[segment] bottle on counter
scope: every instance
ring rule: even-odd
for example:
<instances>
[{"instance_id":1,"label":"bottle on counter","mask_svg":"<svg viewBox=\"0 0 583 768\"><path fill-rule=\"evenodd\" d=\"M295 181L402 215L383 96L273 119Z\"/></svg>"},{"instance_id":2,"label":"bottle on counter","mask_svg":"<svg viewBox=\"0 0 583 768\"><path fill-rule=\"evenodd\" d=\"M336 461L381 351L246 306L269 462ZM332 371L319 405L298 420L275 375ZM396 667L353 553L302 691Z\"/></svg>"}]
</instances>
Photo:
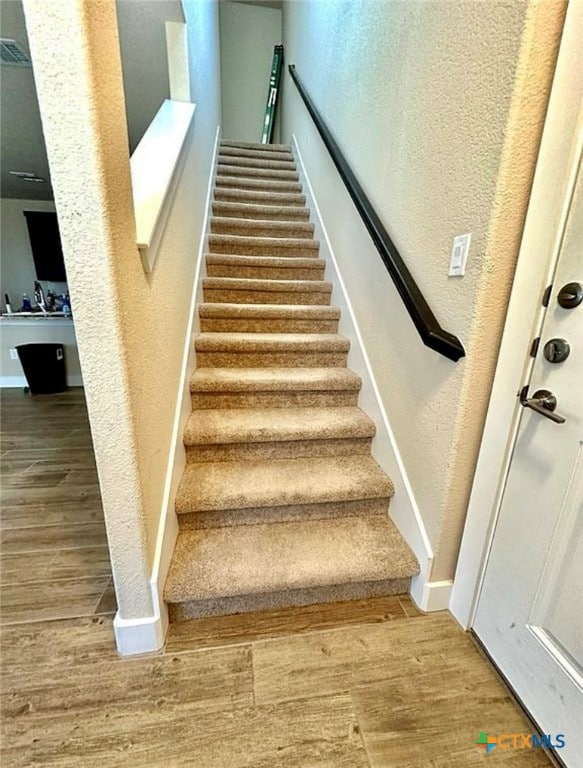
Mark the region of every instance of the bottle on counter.
<instances>
[{"instance_id":1,"label":"bottle on counter","mask_svg":"<svg viewBox=\"0 0 583 768\"><path fill-rule=\"evenodd\" d=\"M28 312L32 311L32 307L30 298L29 297L25 292L22 297L22 306L20 311L23 312Z\"/></svg>"},{"instance_id":2,"label":"bottle on counter","mask_svg":"<svg viewBox=\"0 0 583 768\"><path fill-rule=\"evenodd\" d=\"M9 296L6 292L5 295L5 300L6 314L12 314L12 309Z\"/></svg>"},{"instance_id":3,"label":"bottle on counter","mask_svg":"<svg viewBox=\"0 0 583 768\"><path fill-rule=\"evenodd\" d=\"M63 314L67 317L71 315L71 310L69 294L68 294L61 296L62 300L62 310Z\"/></svg>"}]
</instances>

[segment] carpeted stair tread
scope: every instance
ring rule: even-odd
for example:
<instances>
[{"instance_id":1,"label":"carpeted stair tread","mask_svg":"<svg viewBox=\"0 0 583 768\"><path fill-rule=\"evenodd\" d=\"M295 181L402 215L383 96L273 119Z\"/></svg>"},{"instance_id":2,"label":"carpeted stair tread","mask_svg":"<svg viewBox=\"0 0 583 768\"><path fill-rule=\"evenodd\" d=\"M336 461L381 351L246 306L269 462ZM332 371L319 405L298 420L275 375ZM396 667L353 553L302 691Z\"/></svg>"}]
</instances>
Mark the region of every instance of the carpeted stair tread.
<instances>
[{"instance_id":1,"label":"carpeted stair tread","mask_svg":"<svg viewBox=\"0 0 583 768\"><path fill-rule=\"evenodd\" d=\"M276 205L269 205L255 204L240 202L225 202L215 201L212 205L212 211L214 216L244 219L270 221L308 221L310 214L309 209L304 206Z\"/></svg>"},{"instance_id":2,"label":"carpeted stair tread","mask_svg":"<svg viewBox=\"0 0 583 768\"><path fill-rule=\"evenodd\" d=\"M293 352L327 351L344 352L348 351L350 344L349 340L336 334L296 334L242 333L203 333L198 335L195 341L195 348L197 352L211 351L240 352L266 351L273 352Z\"/></svg>"},{"instance_id":3,"label":"carpeted stair tread","mask_svg":"<svg viewBox=\"0 0 583 768\"><path fill-rule=\"evenodd\" d=\"M224 177L238 177L254 179L262 179L276 181L282 180L292 182L298 182L299 178L299 173L295 170L284 170L269 168L265 168L243 167L235 165L227 165L219 163L217 167L217 179Z\"/></svg>"},{"instance_id":4,"label":"carpeted stair tread","mask_svg":"<svg viewBox=\"0 0 583 768\"><path fill-rule=\"evenodd\" d=\"M234 202L238 203L251 204L288 206L293 208L305 206L306 197L298 192L285 192L269 191L236 187L235 188L226 185L214 189L214 200L218 202Z\"/></svg>"},{"instance_id":5,"label":"carpeted stair tread","mask_svg":"<svg viewBox=\"0 0 583 768\"><path fill-rule=\"evenodd\" d=\"M269 144L229 141L225 140L220 142L220 148L226 147L238 149L244 149L259 150L267 152L284 152L291 153L291 146L284 144Z\"/></svg>"},{"instance_id":6,"label":"carpeted stair tread","mask_svg":"<svg viewBox=\"0 0 583 768\"><path fill-rule=\"evenodd\" d=\"M220 216L212 216L210 223L212 234L226 234L246 236L288 238L313 239L314 225L309 222L298 222L294 221L288 222Z\"/></svg>"},{"instance_id":7,"label":"carpeted stair tread","mask_svg":"<svg viewBox=\"0 0 583 768\"><path fill-rule=\"evenodd\" d=\"M271 152L271 156L265 156L261 158L231 155L220 152L218 159L218 167L225 166L279 170L287 170L296 171L295 161L291 155L281 160L276 154L275 158Z\"/></svg>"},{"instance_id":8,"label":"carpeted stair tread","mask_svg":"<svg viewBox=\"0 0 583 768\"><path fill-rule=\"evenodd\" d=\"M176 498L176 511L178 515L215 510L250 509L260 507L280 507L291 505L349 501L363 499L387 499L387 504L394 491L392 483L371 456L355 455L245 461L247 460L192 463L186 465Z\"/></svg>"},{"instance_id":9,"label":"carpeted stair tread","mask_svg":"<svg viewBox=\"0 0 583 768\"><path fill-rule=\"evenodd\" d=\"M323 280L326 263L320 258L272 257L244 256L222 254L208 254L205 258L208 277L229 277L237 279L243 278L252 279L300 280L319 281Z\"/></svg>"},{"instance_id":10,"label":"carpeted stair tread","mask_svg":"<svg viewBox=\"0 0 583 768\"><path fill-rule=\"evenodd\" d=\"M242 304L216 303L202 303L199 309L200 318L266 318L295 320L300 319L318 319L335 320L340 317L340 309L334 306L324 305Z\"/></svg>"},{"instance_id":11,"label":"carpeted stair tread","mask_svg":"<svg viewBox=\"0 0 583 768\"><path fill-rule=\"evenodd\" d=\"M242 158L240 159L249 158L254 159L281 160L295 163L295 159L289 151L272 151L261 149L253 149L237 148L225 146L221 146L219 150L219 157Z\"/></svg>"},{"instance_id":12,"label":"carpeted stair tread","mask_svg":"<svg viewBox=\"0 0 583 768\"><path fill-rule=\"evenodd\" d=\"M360 517L263 524L188 531L182 531L179 535L165 590L165 599L172 603L177 602L290 591L348 584L407 579L419 572L419 566L394 525L387 516L374 515Z\"/></svg>"},{"instance_id":13,"label":"carpeted stair tread","mask_svg":"<svg viewBox=\"0 0 583 768\"><path fill-rule=\"evenodd\" d=\"M300 182L278 179L252 178L237 176L217 175L215 182L216 185L215 196L221 187L232 188L236 188L248 190L266 191L272 193L296 193L300 194L302 191L302 186Z\"/></svg>"},{"instance_id":14,"label":"carpeted stair tread","mask_svg":"<svg viewBox=\"0 0 583 768\"><path fill-rule=\"evenodd\" d=\"M318 240L306 238L257 237L253 236L211 234L208 239L209 243L209 252L214 253L222 253L244 255L295 256L318 256L320 244Z\"/></svg>"},{"instance_id":15,"label":"carpeted stair tread","mask_svg":"<svg viewBox=\"0 0 583 768\"><path fill-rule=\"evenodd\" d=\"M325 281L283 280L266 280L258 278L244 278L210 277L203 280L203 289L239 291L255 291L263 293L275 293L279 292L290 293L297 292L332 293L332 284Z\"/></svg>"},{"instance_id":16,"label":"carpeted stair tread","mask_svg":"<svg viewBox=\"0 0 583 768\"><path fill-rule=\"evenodd\" d=\"M375 433L375 425L358 407L339 407L309 408L305 407L284 409L278 408L196 410L192 412L184 432L184 442L186 446L218 444L322 440L371 438Z\"/></svg>"},{"instance_id":17,"label":"carpeted stair tread","mask_svg":"<svg viewBox=\"0 0 583 768\"><path fill-rule=\"evenodd\" d=\"M346 368L252 368L248 369L216 368L197 368L191 378L190 387L192 392L246 392L289 391L321 391L360 390L363 381L355 373Z\"/></svg>"}]
</instances>

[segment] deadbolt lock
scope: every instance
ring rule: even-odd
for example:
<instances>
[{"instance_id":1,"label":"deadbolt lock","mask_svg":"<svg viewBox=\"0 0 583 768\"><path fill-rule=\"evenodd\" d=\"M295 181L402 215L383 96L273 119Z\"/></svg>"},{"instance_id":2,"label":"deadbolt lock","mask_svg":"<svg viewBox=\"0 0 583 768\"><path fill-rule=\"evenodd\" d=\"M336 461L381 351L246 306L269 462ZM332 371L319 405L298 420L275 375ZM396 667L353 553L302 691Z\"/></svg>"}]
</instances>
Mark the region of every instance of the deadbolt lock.
<instances>
[{"instance_id":1,"label":"deadbolt lock","mask_svg":"<svg viewBox=\"0 0 583 768\"><path fill-rule=\"evenodd\" d=\"M557 297L557 301L562 308L571 309L580 305L583 301L583 286L577 282L572 282L564 285L560 290Z\"/></svg>"},{"instance_id":2,"label":"deadbolt lock","mask_svg":"<svg viewBox=\"0 0 583 768\"><path fill-rule=\"evenodd\" d=\"M564 362L569 357L570 351L570 345L565 339L557 338L553 338L546 343L543 350L543 355L548 362L555 364Z\"/></svg>"}]
</instances>

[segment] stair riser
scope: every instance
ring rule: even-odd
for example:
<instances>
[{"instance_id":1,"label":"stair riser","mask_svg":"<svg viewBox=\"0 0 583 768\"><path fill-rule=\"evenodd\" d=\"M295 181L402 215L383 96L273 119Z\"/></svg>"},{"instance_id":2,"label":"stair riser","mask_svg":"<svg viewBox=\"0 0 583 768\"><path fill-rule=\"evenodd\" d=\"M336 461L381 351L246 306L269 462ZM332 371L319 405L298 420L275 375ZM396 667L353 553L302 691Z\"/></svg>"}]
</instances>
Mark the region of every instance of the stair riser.
<instances>
[{"instance_id":1,"label":"stair riser","mask_svg":"<svg viewBox=\"0 0 583 768\"><path fill-rule=\"evenodd\" d=\"M366 455L370 453L372 436L367 438L289 441L280 441L256 443L244 443L186 446L187 462L202 462L252 460L265 460L295 458L332 456Z\"/></svg>"},{"instance_id":2,"label":"stair riser","mask_svg":"<svg viewBox=\"0 0 583 768\"><path fill-rule=\"evenodd\" d=\"M408 594L410 587L410 578L348 584L297 590L287 590L283 592L274 592L209 600L178 603L169 603L169 615L172 622L205 617L279 609L293 606L297 606L328 603L389 595Z\"/></svg>"},{"instance_id":3,"label":"stair riser","mask_svg":"<svg viewBox=\"0 0 583 768\"><path fill-rule=\"evenodd\" d=\"M292 182L298 182L299 178L299 174L294 170L279 170L267 168L253 168L218 164L217 171L217 179L223 177L241 177L255 179L276 180L280 180Z\"/></svg>"},{"instance_id":4,"label":"stair riser","mask_svg":"<svg viewBox=\"0 0 583 768\"><path fill-rule=\"evenodd\" d=\"M258 304L273 304L282 305L286 304L301 305L330 305L331 294L326 292L297 292L240 290L208 288L203 288L204 301L211 303Z\"/></svg>"},{"instance_id":5,"label":"stair riser","mask_svg":"<svg viewBox=\"0 0 583 768\"><path fill-rule=\"evenodd\" d=\"M296 172L296 167L295 162L293 157L285 157L281 159L272 155L264 156L260 158L253 158L242 156L224 154L220 152L218 160L219 169L224 166L261 169L280 170Z\"/></svg>"},{"instance_id":6,"label":"stair riser","mask_svg":"<svg viewBox=\"0 0 583 768\"><path fill-rule=\"evenodd\" d=\"M205 332L262 333L337 333L338 327L338 320L303 320L264 318L200 318L201 331Z\"/></svg>"},{"instance_id":7,"label":"stair riser","mask_svg":"<svg viewBox=\"0 0 583 768\"><path fill-rule=\"evenodd\" d=\"M234 509L203 511L188 513L178 514L179 530L197 530L267 523L288 522L307 520L319 520L358 517L365 515L386 515L390 499L386 497L356 500L349 500L338 502L308 503L282 506L278 507L256 507L248 509Z\"/></svg>"},{"instance_id":8,"label":"stair riser","mask_svg":"<svg viewBox=\"0 0 583 768\"><path fill-rule=\"evenodd\" d=\"M239 149L256 151L273 152L282 152L291 153L291 146L286 144L279 144L273 143L269 144L265 144L258 142L244 142L238 141L222 140L219 146L221 152L226 148L239 150Z\"/></svg>"},{"instance_id":9,"label":"stair riser","mask_svg":"<svg viewBox=\"0 0 583 768\"><path fill-rule=\"evenodd\" d=\"M293 244L288 246L281 244L275 245L269 242L265 243L261 242L261 237L252 243L246 242L237 242L236 244L228 240L224 240L219 236L215 236L211 235L209 239L209 252L215 254L250 256L283 258L287 257L296 258L318 258L319 254L319 247L317 243L314 245L312 240L306 241L306 245Z\"/></svg>"},{"instance_id":10,"label":"stair riser","mask_svg":"<svg viewBox=\"0 0 583 768\"><path fill-rule=\"evenodd\" d=\"M354 406L358 404L359 392L350 390L342 391L332 390L328 391L304 391L296 392L292 391L268 392L192 392L192 409L268 408L317 407L329 407Z\"/></svg>"},{"instance_id":11,"label":"stair riser","mask_svg":"<svg viewBox=\"0 0 583 768\"><path fill-rule=\"evenodd\" d=\"M279 180L273 180L255 179L233 176L221 176L216 176L216 188L225 187L231 189L238 189L254 191L264 191L276 193L292 193L301 194L302 190L302 185L298 182ZM215 198L217 195L218 188L215 193Z\"/></svg>"},{"instance_id":12,"label":"stair riser","mask_svg":"<svg viewBox=\"0 0 583 768\"><path fill-rule=\"evenodd\" d=\"M295 222L308 222L310 214L309 209L302 207L295 208L288 206L264 206L260 205L254 206L236 201L235 205L224 202L215 202L212 207L213 216L237 218L244 221L261 219L260 220Z\"/></svg>"},{"instance_id":13,"label":"stair riser","mask_svg":"<svg viewBox=\"0 0 583 768\"><path fill-rule=\"evenodd\" d=\"M219 202L215 202L212 207L213 216L237 218L243 221L258 220L256 219L283 222L309 222L309 209L303 207L277 206L264 206L260 205L254 206L237 201L233 204Z\"/></svg>"},{"instance_id":14,"label":"stair riser","mask_svg":"<svg viewBox=\"0 0 583 768\"><path fill-rule=\"evenodd\" d=\"M197 366L207 368L242 368L273 367L346 367L347 359L347 352L314 352L310 353L298 352L214 352L204 352L197 352Z\"/></svg>"},{"instance_id":15,"label":"stair riser","mask_svg":"<svg viewBox=\"0 0 583 768\"><path fill-rule=\"evenodd\" d=\"M289 162L294 162L294 158L291 152L283 152L259 150L239 149L227 147L222 147L220 150L220 157L239 159L257 159L261 160L265 159L270 160L275 160Z\"/></svg>"},{"instance_id":16,"label":"stair riser","mask_svg":"<svg viewBox=\"0 0 583 768\"><path fill-rule=\"evenodd\" d=\"M300 267L291 268L264 267L262 266L248 266L221 264L212 264L207 264L207 273L208 277L219 277L253 279L292 280L298 280L319 281L324 278L325 264L319 265L314 268L304 268Z\"/></svg>"},{"instance_id":17,"label":"stair riser","mask_svg":"<svg viewBox=\"0 0 583 768\"><path fill-rule=\"evenodd\" d=\"M220 202L229 202L249 204L287 206L295 208L305 206L305 196L294 193L276 193L254 190L247 190L239 188L231 188L225 187L215 189L214 196L215 201Z\"/></svg>"},{"instance_id":18,"label":"stair riser","mask_svg":"<svg viewBox=\"0 0 583 768\"><path fill-rule=\"evenodd\" d=\"M312 239L314 234L314 225L307 223L293 223L285 225L275 221L272 226L265 226L255 223L251 220L221 221L214 218L211 221L211 233L216 234L246 236L260 237L299 238Z\"/></svg>"}]
</instances>

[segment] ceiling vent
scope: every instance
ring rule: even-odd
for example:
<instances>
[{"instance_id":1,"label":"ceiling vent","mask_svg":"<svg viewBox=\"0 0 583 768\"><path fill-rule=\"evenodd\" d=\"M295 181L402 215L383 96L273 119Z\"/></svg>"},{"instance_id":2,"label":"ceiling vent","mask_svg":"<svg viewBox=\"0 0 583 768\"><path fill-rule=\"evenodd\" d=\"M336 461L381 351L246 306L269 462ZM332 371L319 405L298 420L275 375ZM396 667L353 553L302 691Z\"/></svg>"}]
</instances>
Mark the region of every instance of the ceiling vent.
<instances>
[{"instance_id":1,"label":"ceiling vent","mask_svg":"<svg viewBox=\"0 0 583 768\"><path fill-rule=\"evenodd\" d=\"M31 67L32 63L30 58L25 52L21 44L14 39L2 38L0 40L0 61L2 65L7 65L23 67Z\"/></svg>"}]
</instances>

